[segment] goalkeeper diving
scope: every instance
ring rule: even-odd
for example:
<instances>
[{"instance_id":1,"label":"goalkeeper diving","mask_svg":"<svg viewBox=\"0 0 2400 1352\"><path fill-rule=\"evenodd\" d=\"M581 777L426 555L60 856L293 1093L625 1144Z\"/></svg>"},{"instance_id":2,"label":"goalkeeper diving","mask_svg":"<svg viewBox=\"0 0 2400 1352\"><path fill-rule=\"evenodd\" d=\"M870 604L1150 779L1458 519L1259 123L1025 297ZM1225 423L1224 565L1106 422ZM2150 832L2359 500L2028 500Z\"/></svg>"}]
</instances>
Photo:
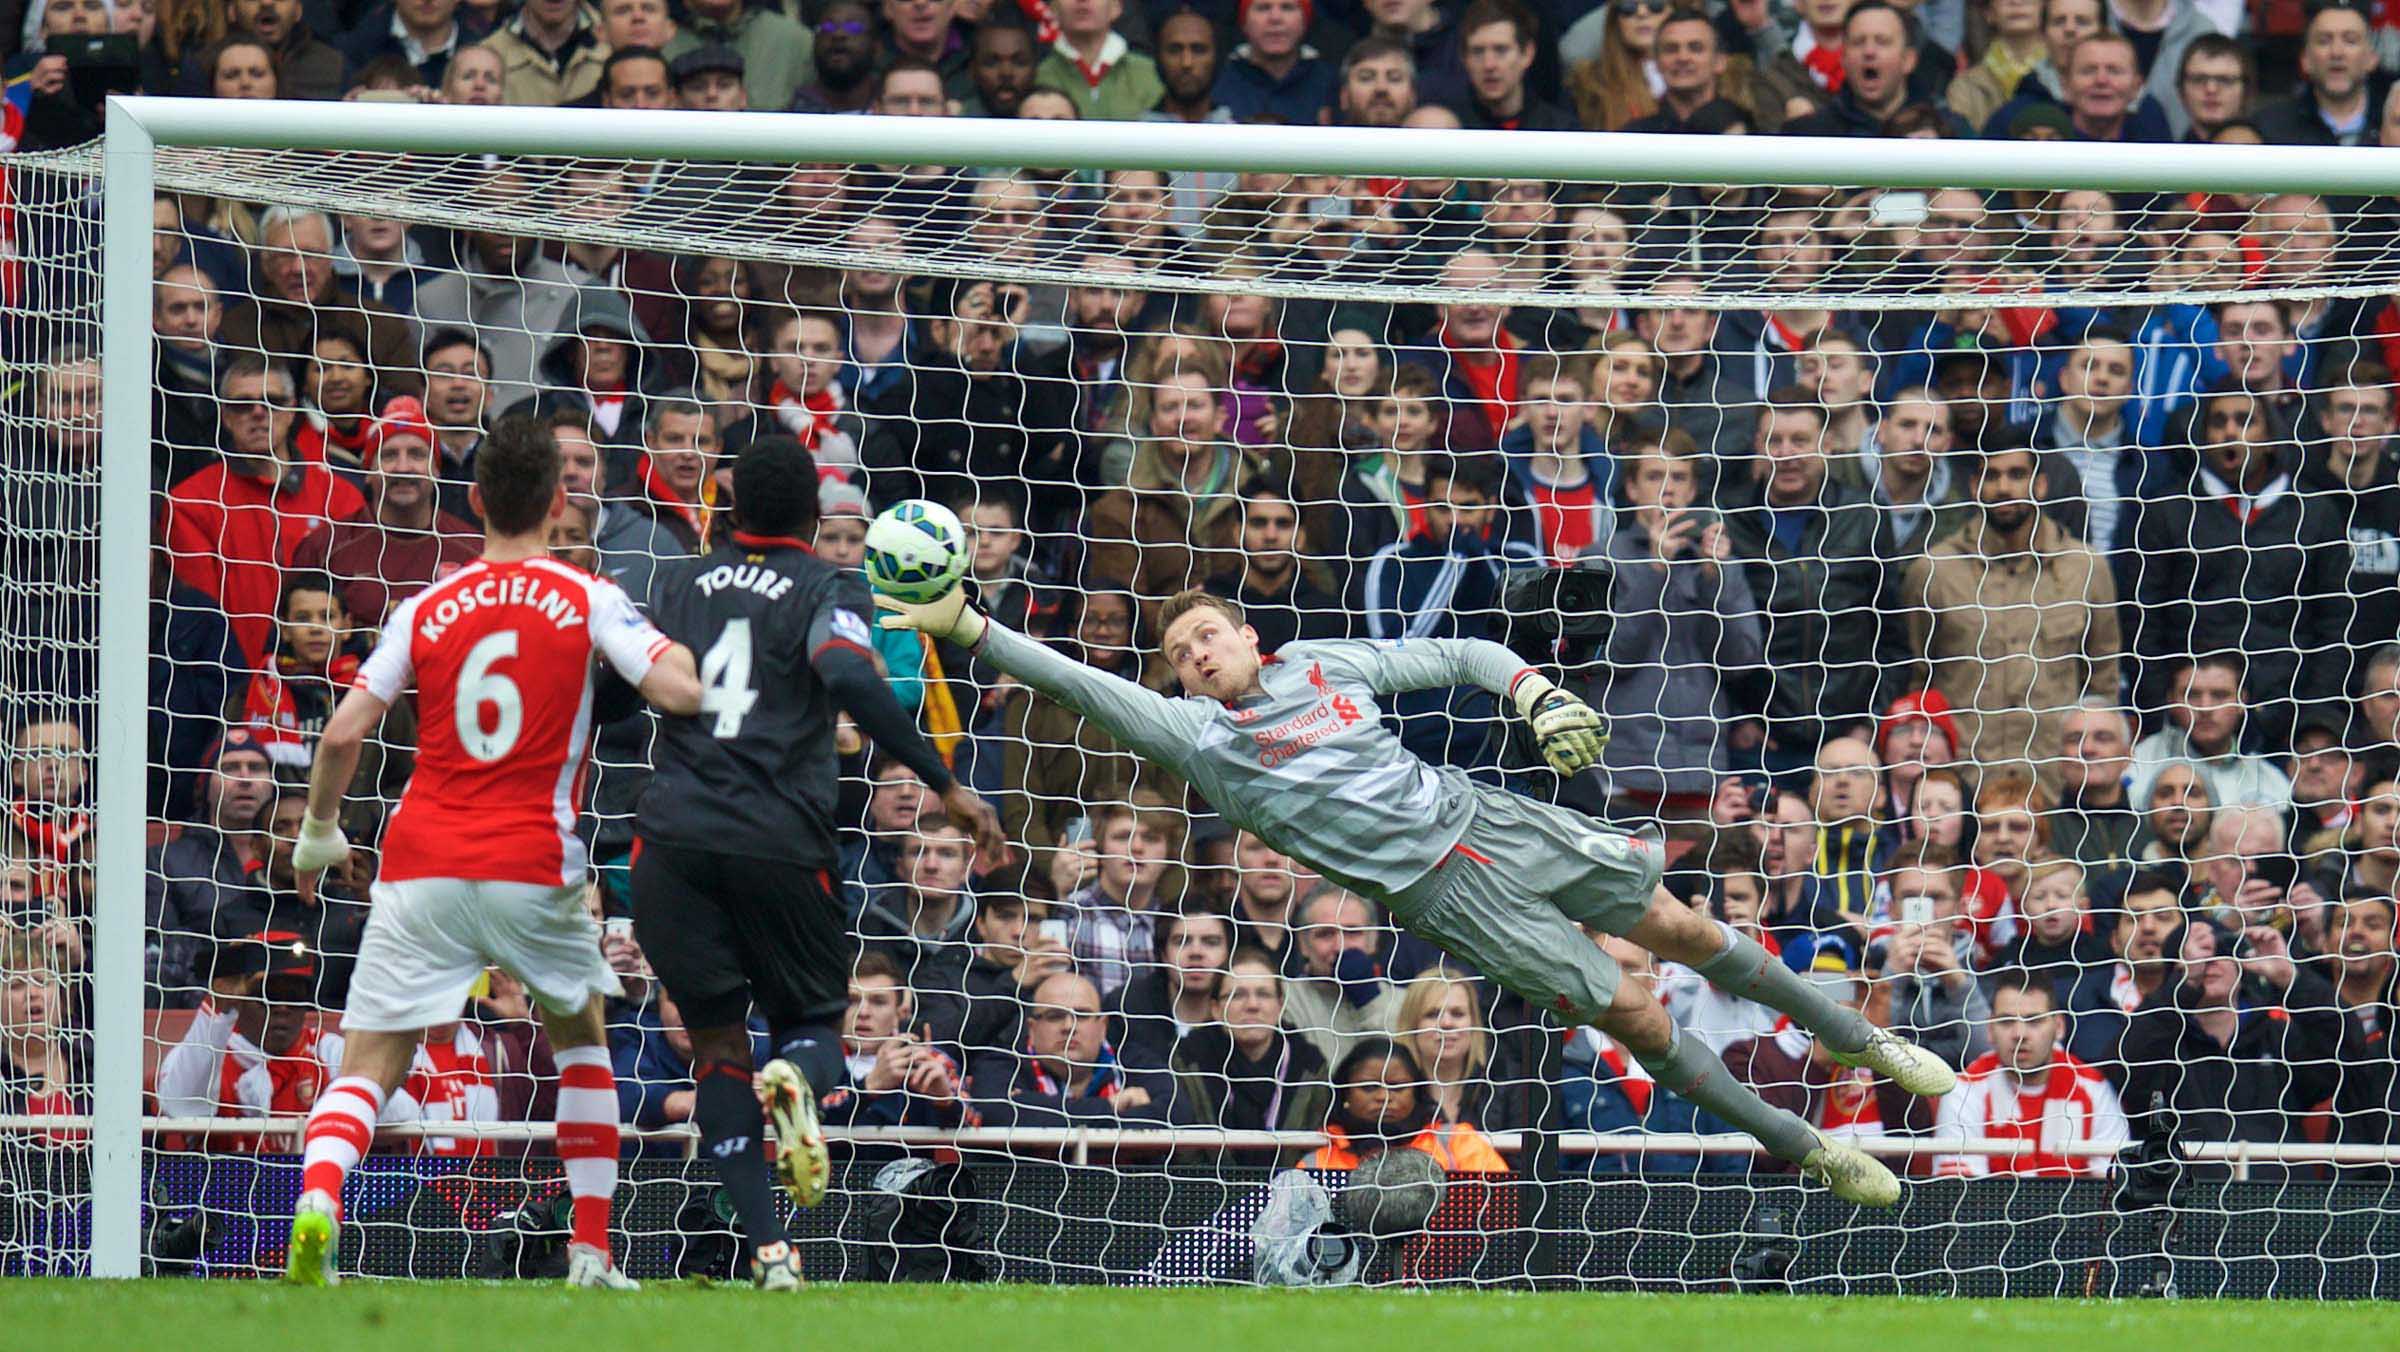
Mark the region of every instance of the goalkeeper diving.
<instances>
[{"instance_id":1,"label":"goalkeeper diving","mask_svg":"<svg viewBox=\"0 0 2400 1352\"><path fill-rule=\"evenodd\" d=\"M1382 723L1376 696L1472 683L1514 703L1552 769L1566 777L1597 763L1607 740L1603 717L1498 644L1486 640L1301 641L1264 657L1237 604L1195 589L1175 595L1161 611L1162 648L1188 695L1177 700L1080 664L986 617L955 587L922 604L878 594L885 628L913 628L954 643L1106 729L1130 749L1186 780L1230 822L1348 888L1381 901L1398 924L1472 963L1487 976L1574 1024L1592 1023L1625 1045L1661 1086L1754 1136L1767 1150L1857 1205L1892 1206L1901 1194L1898 1179L1875 1158L1835 1140L1736 1081L1702 1041L1683 1034L1643 982L1629 982L1578 921L1696 969L1723 991L1774 1007L1816 1036L1842 1064L1870 1067L1916 1095L1941 1096L1956 1082L1948 1065L1836 1002L1750 939L1678 902L1659 885L1664 859L1654 846L1571 811L1485 785L1415 758Z\"/></svg>"}]
</instances>

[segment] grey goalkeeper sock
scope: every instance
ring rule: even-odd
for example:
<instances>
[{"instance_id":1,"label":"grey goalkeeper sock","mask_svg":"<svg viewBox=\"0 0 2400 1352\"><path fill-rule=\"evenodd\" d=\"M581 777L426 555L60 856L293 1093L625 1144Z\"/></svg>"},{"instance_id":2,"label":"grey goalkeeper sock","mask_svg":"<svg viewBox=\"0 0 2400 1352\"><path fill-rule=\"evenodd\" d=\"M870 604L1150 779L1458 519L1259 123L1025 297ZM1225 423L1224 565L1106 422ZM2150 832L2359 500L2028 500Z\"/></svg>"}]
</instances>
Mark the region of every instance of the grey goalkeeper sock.
<instances>
[{"instance_id":1,"label":"grey goalkeeper sock","mask_svg":"<svg viewBox=\"0 0 2400 1352\"><path fill-rule=\"evenodd\" d=\"M1720 1059L1700 1040L1678 1030L1669 1049L1658 1057L1635 1055L1661 1087L1757 1139L1775 1156L1796 1165L1820 1143L1802 1118L1767 1103L1756 1092L1733 1079Z\"/></svg>"},{"instance_id":2,"label":"grey goalkeeper sock","mask_svg":"<svg viewBox=\"0 0 2400 1352\"><path fill-rule=\"evenodd\" d=\"M1830 998L1818 987L1790 969L1755 941L1721 925L1720 930L1732 939L1729 947L1696 968L1702 976L1727 993L1766 1005L1789 1016L1834 1051L1851 1056L1865 1047L1875 1028L1858 1012Z\"/></svg>"}]
</instances>

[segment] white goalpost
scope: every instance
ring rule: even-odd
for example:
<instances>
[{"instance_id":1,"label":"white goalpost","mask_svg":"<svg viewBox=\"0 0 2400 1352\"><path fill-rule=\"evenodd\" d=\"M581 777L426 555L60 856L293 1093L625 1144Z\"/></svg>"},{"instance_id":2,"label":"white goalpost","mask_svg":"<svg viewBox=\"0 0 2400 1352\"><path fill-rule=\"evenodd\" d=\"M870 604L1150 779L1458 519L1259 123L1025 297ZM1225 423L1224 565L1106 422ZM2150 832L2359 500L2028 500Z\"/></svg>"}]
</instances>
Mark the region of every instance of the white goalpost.
<instances>
[{"instance_id":1,"label":"white goalpost","mask_svg":"<svg viewBox=\"0 0 2400 1352\"><path fill-rule=\"evenodd\" d=\"M899 497L1006 501L1029 618L1094 657L1119 649L1139 676L1158 602L1280 549L1317 599L1290 605L1299 635L1405 639L1469 631L1547 646L1597 692L1615 691L1620 758L1570 802L1672 845L1694 903L1735 915L1722 895L1727 870L1757 879L1754 922L1820 955L1810 969L1971 1065L2013 1035L2003 955L2038 945L2053 881L2087 914L2041 979L2075 1000L2054 1036L2060 1055L2111 1019L2142 1043L2143 1019L2201 987L2213 951L2149 952L2126 878L2176 868L2191 918L2247 938L2258 927L2300 949L2295 979L2252 948L2236 981L2329 1043L2282 1056L2273 1140L2258 1117L2182 1112L2242 1129L2182 1137L2213 1240L2310 1285L2280 1293L2389 1295L2400 1247L2373 1216L2400 1152L2341 1037L2346 910L2399 850L2360 834L2386 748L2362 733L2391 578L2353 563L2372 533L2338 456L2359 456L2326 392L2393 395L2377 314L2400 288L2400 149L1835 140L417 106L112 97L103 145L58 157L12 157L19 236L96 228L101 397L90 690L89 1111L0 1114L0 1134L79 1138L88 1199L11 1187L11 1205L87 1208L86 1255L55 1266L103 1278L145 1274L150 1171L170 1154L198 1181L178 1205L208 1211L219 1138L280 1137L294 1151L299 1117L170 1111L155 1101L167 1041L210 995L157 909L189 880L161 861L174 832L209 822L194 784L209 767L152 739L183 713L159 707L153 611L177 614L198 572L162 524L181 510L158 423L161 287L198 285L176 270L239 258L221 307L276 284L273 257L314 254L295 274L363 266L349 219L451 234L453 252L408 263L419 311L399 370L349 334L364 302L286 301L306 328L188 339L218 378L245 356L295 374L296 424L325 436L317 462L373 514L374 455L342 450L375 410L336 409L330 366L358 365L377 399L405 392L431 431L435 335L463 328L483 371L477 428L503 404L583 416L602 478L583 520L595 536L609 513L637 510L659 534L722 539L718 463L697 450L689 492L660 494L688 403L711 445L787 432L855 482L874 510ZM1414 1269L1438 1280L1723 1282L1756 1146L1718 1124L1666 1116L1653 1087L1547 1014L1462 981L1477 1049L1458 1095L1524 1188L1505 1193L1506 1255ZM2020 1255L2000 1235L2029 1212L2046 1225L2054 1288L2121 1256L2099 1234L2149 1090L2187 1092L2158 1061L2097 1066L2109 1106L2019 1124L1879 1098L1690 973L1651 973L1677 1017L1750 1065L1763 1094L1840 1120L1871 1151L1911 1171L1906 1221L1834 1214L1784 1175L1775 1194L1812 1233L1855 1245L1824 1280L2006 1287ZM1162 1018L1162 1058L1224 1004L1187 994L1172 954L1146 948L1185 905L1249 917L1242 842L1200 805L1158 785L1113 745L934 649L917 680L924 721L1022 829L1028 862L971 890L1028 896L1137 1034ZM1004 1119L1009 1091L968 1086L976 1065L1031 1065L1029 1024L1006 1046L959 1035L957 1108L892 1092L899 1122L863 1117L836 1130L861 1162L836 1194L863 1205L873 1161L948 1150L1006 1188L1021 1159L1083 1179L990 1199L994 1266L1063 1280L1183 1280L1162 1258L1125 1256L1205 1225L1247 1226L1268 1163L1287 1165L1325 1146L1324 1121ZM2144 735L2184 726L2195 661L2240 648L2252 716L2236 753L2297 766L2328 734L2354 758L2341 812L2304 800L2219 802L2195 769L2192 817L2133 802L2112 852L2077 854L2058 804L2087 785L2064 727L2095 710ZM1304 946L1316 879L1300 879L1274 960L1286 1047L1309 1045L1323 1079L1362 1037L1394 1032L1412 1047L1447 1048L1394 1022L1411 999L1449 1001L1438 956L1375 928L1367 998ZM895 954L918 1017L955 993L961 1028L974 1028L976 961L1002 969L972 897L930 923L921 834L888 854L871 821L854 915L868 948ZM2289 468L2313 531L2295 545L2163 538L2198 510L2213 399L2239 400ZM2048 587L2072 567L2084 590L1946 603L1929 550L1979 538L1978 466L2020 449L2051 475L2029 492L2068 535L2022 546ZM1412 747L1543 795L1470 696L1390 705ZM1569 572L1579 557L1662 581L1569 658L1578 610L1512 599L1524 574ZM357 579L331 553L273 559L266 590L250 601L215 598L233 643L279 645L294 573L329 573L336 593ZM587 363L594 295L608 292L610 340L677 375L560 387L560 339ZM391 1128L387 1139L540 1146L540 1121L474 1120L466 1107ZM2248 378L2220 353L2223 309L2270 299L2287 330ZM1182 891L1152 912L1109 891L1107 844L1158 826L1164 862L1126 886ZM628 1119L663 1194L707 1173L674 1120ZM1855 812L1825 786L1824 739L1859 732L1877 786ZM846 349L855 320L888 315L847 274L898 275L889 303L908 337L873 359ZM812 321L825 318L844 364L838 394L789 390ZM2319 1219L2321 1236L2257 1239L2242 1223L2283 1204ZM2060 426L2068 404L2124 420L2121 441L2080 444ZM1678 509L1636 498L1635 474L1687 472L1697 494ZM327 223L326 245L257 233L261 207ZM1787 798L1824 859L1795 863L1770 826ZM1861 542L1823 544L1776 476L1814 474L1805 506ZM2162 475L2136 493L2091 480L2113 454ZM509 277L475 251L477 234L534 241ZM1893 724L1938 727L1951 756L1892 750ZM2258 859L2291 857L2275 901L2248 907ZM2086 348L2126 352L2122 391L2099 393ZM1656 538L1687 508L1692 539L1732 542L1679 556ZM1244 514L1274 497L1291 508L1291 536L1274 539ZM2001 818L2039 817L2039 842L1997 854ZM1904 445L1900 410L1934 410L1942 440ZM58 350L14 352L11 368L42 390ZM1752 773L1780 785L1733 811L1712 801ZM486 281L524 296L504 323L472 298ZM1200 375L1205 401L1179 425L1160 404ZM1156 1070L1179 1095L1210 1079L1185 1058ZM1940 717L1891 712L1923 688L1948 690ZM221 694L228 728L283 706ZM1938 915L1896 883L1952 878ZM2072 642L2024 612L2081 606ZM646 1005L635 1046L671 1046L665 1016ZM1776 449L1786 413L1805 406L1809 447ZM1657 693L1638 694L1602 669L1649 664ZM1353 390L1338 374L1354 346L1379 374ZM1626 654L1612 631L1656 633L1666 650ZM1101 609L1122 610L1122 638L1082 631ZM2138 788L2175 772L2127 751ZM1960 799L1945 817L1926 803L1928 775ZM850 805L881 812L856 759ZM1632 1132L1563 1089L1632 1111ZM1955 1261L1925 1233L1971 1230ZM1216 1189L1204 1203L1173 1194L1185 1174ZM438 279L470 308L437 318ZM1546 444L1553 417L1591 438Z\"/></svg>"}]
</instances>

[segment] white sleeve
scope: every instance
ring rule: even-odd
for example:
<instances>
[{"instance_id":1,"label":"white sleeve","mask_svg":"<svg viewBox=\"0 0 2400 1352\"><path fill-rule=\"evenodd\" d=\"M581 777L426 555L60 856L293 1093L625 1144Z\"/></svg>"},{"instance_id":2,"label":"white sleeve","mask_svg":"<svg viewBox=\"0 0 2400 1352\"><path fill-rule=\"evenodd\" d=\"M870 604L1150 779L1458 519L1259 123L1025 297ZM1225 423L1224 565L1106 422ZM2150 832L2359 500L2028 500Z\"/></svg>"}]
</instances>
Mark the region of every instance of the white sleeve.
<instances>
[{"instance_id":1,"label":"white sleeve","mask_svg":"<svg viewBox=\"0 0 2400 1352\"><path fill-rule=\"evenodd\" d=\"M388 705L396 703L413 682L412 638L410 633L417 610L416 597L399 605L388 618L373 652L360 667L353 687L365 690Z\"/></svg>"},{"instance_id":2,"label":"white sleeve","mask_svg":"<svg viewBox=\"0 0 2400 1352\"><path fill-rule=\"evenodd\" d=\"M378 1126L412 1123L421 1118L422 1110L416 1099L402 1087L395 1087L387 1096L385 1104L377 1119ZM339 1076L343 1057L344 1039L339 1033L325 1033L315 1042L315 1054L330 1078ZM426 1067L421 1047L411 1066L411 1075Z\"/></svg>"},{"instance_id":3,"label":"white sleeve","mask_svg":"<svg viewBox=\"0 0 2400 1352\"><path fill-rule=\"evenodd\" d=\"M1971 1119L1979 1119L1984 1097L1980 1085L1970 1083L1961 1085L1943 1097L1937 1108L1937 1120L1934 1134L1937 1138L1961 1142L1976 1134L1971 1128ZM1982 1176L1990 1172L1990 1157L1975 1153L1935 1156L1931 1172L1940 1177Z\"/></svg>"},{"instance_id":4,"label":"white sleeve","mask_svg":"<svg viewBox=\"0 0 2400 1352\"><path fill-rule=\"evenodd\" d=\"M638 689L656 661L674 642L643 615L620 585L607 578L595 578L589 583L591 636L594 647L620 676Z\"/></svg>"},{"instance_id":5,"label":"white sleeve","mask_svg":"<svg viewBox=\"0 0 2400 1352\"><path fill-rule=\"evenodd\" d=\"M2130 1127L2115 1089L2102 1077L2096 1074L2088 1077L2084 1083L2093 1103L2092 1117L2088 1125L2088 1142L2121 1150L2130 1139ZM2113 1156L2094 1156L2083 1161L2083 1170L2093 1177L2106 1177L2115 1164Z\"/></svg>"},{"instance_id":6,"label":"white sleeve","mask_svg":"<svg viewBox=\"0 0 2400 1352\"><path fill-rule=\"evenodd\" d=\"M155 1092L162 1117L213 1117L219 1114L218 1094L221 1070L234 1026L234 1016L205 1007L194 1016L182 1039L163 1056L156 1071Z\"/></svg>"}]
</instances>

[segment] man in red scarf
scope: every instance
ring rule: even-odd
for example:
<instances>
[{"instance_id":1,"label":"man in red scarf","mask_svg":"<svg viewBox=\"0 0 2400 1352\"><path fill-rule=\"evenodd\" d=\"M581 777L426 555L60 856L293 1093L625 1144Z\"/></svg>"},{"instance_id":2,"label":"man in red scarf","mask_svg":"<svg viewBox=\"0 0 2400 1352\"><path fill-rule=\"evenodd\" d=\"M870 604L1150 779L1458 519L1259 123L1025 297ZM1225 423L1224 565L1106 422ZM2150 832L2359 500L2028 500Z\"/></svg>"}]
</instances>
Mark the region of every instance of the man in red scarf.
<instances>
[{"instance_id":1,"label":"man in red scarf","mask_svg":"<svg viewBox=\"0 0 2400 1352\"><path fill-rule=\"evenodd\" d=\"M34 891L65 910L71 884L80 874L88 878L92 820L87 797L89 777L84 733L76 719L62 713L52 716L35 715L18 726L13 739L6 824L0 839L9 859L30 868ZM79 949L79 934L59 933L55 938Z\"/></svg>"},{"instance_id":2,"label":"man in red scarf","mask_svg":"<svg viewBox=\"0 0 2400 1352\"><path fill-rule=\"evenodd\" d=\"M1458 251L1442 268L1441 285L1463 297L1440 306L1441 320L1432 333L1412 344L1404 361L1430 368L1440 377L1451 409L1447 448L1455 455L1494 449L1517 414L1521 341L1504 327L1510 307L1478 298L1471 293L1496 289L1504 284L1500 262L1488 249L1473 247Z\"/></svg>"},{"instance_id":3,"label":"man in red scarf","mask_svg":"<svg viewBox=\"0 0 2400 1352\"><path fill-rule=\"evenodd\" d=\"M390 608L479 556L475 526L441 509L438 500L436 434L418 400L404 396L389 403L382 418L370 423L360 448L366 476L368 510L319 528L301 541L292 560L294 568L326 571L339 581L341 602L358 625L379 627Z\"/></svg>"}]
</instances>

